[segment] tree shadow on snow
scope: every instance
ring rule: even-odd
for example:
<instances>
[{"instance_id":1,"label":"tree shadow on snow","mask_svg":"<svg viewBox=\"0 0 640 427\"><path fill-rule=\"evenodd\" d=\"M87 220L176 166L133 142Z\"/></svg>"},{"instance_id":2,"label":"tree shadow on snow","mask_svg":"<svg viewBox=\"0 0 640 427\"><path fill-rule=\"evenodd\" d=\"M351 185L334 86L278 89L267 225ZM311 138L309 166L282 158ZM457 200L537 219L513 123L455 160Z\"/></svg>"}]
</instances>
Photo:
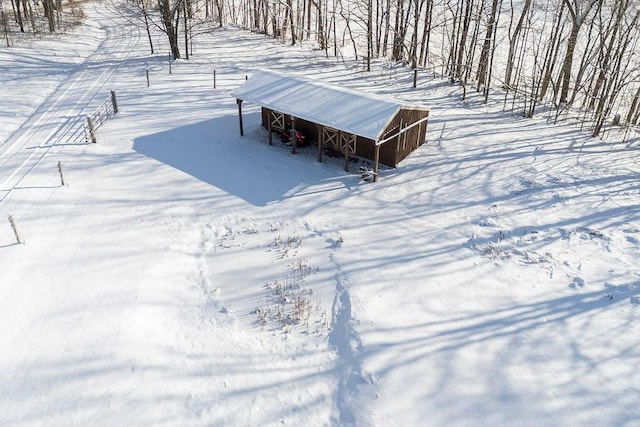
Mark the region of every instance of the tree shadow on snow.
<instances>
[{"instance_id":1,"label":"tree shadow on snow","mask_svg":"<svg viewBox=\"0 0 640 427\"><path fill-rule=\"evenodd\" d=\"M551 424L574 419L597 419L604 413L613 425L623 425L640 416L637 406L624 412L611 407L612 402L623 402L634 379L639 349L636 341L620 340L621 331L629 331L636 317L631 312L607 334L589 333L605 320L601 313L626 305L637 306L640 281L617 285L606 284L603 288L527 303L517 304L465 315L452 319L420 323L410 326L366 330L360 335L366 340L381 334L400 338L396 341L366 346L358 358L360 365L367 360L379 360L383 354L391 352L394 356L374 375L382 378L392 371L420 364L428 358L437 368L425 374L431 385L423 394L440 410L441 419L456 419L464 424L477 422L478 417L486 417L487 424L497 425L523 417L548 418ZM476 364L465 368L476 370L473 380L482 393L467 392L456 383L456 377L466 378L459 361L466 354L478 354ZM603 390L593 384L598 382L617 384ZM595 346L591 341L596 337L600 340ZM551 365L556 371L555 375L549 372ZM543 386L548 393L538 393ZM450 399L456 395L455 404Z\"/></svg>"}]
</instances>

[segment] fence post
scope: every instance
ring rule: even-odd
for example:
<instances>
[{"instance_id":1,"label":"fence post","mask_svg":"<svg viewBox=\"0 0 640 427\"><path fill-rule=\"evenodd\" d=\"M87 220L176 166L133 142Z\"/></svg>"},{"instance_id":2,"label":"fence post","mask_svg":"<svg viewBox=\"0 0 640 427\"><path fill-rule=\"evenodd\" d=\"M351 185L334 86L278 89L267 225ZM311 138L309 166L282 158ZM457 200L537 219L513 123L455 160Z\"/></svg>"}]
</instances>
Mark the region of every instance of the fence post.
<instances>
[{"instance_id":1,"label":"fence post","mask_svg":"<svg viewBox=\"0 0 640 427\"><path fill-rule=\"evenodd\" d=\"M172 74L171 61L172 63L171 58L171 54L170 52L168 56L169 64L169 74Z\"/></svg>"},{"instance_id":2,"label":"fence post","mask_svg":"<svg viewBox=\"0 0 640 427\"><path fill-rule=\"evenodd\" d=\"M240 135L243 136L244 134L243 126L242 109L242 104L243 100L239 99L237 99L237 100L239 119Z\"/></svg>"},{"instance_id":3,"label":"fence post","mask_svg":"<svg viewBox=\"0 0 640 427\"><path fill-rule=\"evenodd\" d=\"M118 108L116 96L116 93L113 89L111 92L111 98L114 114L117 114L118 112Z\"/></svg>"},{"instance_id":4,"label":"fence post","mask_svg":"<svg viewBox=\"0 0 640 427\"><path fill-rule=\"evenodd\" d=\"M18 244L23 244L22 240L21 240L14 220L11 214L10 216L9 214L8 219L13 230Z\"/></svg>"},{"instance_id":5,"label":"fence post","mask_svg":"<svg viewBox=\"0 0 640 427\"><path fill-rule=\"evenodd\" d=\"M216 70L213 70L213 88L216 89Z\"/></svg>"},{"instance_id":6,"label":"fence post","mask_svg":"<svg viewBox=\"0 0 640 427\"><path fill-rule=\"evenodd\" d=\"M95 128L92 120L90 116L87 116L87 122L90 136L92 144L93 143L97 143L97 141L95 133Z\"/></svg>"},{"instance_id":7,"label":"fence post","mask_svg":"<svg viewBox=\"0 0 640 427\"><path fill-rule=\"evenodd\" d=\"M417 86L417 75L418 71L419 70L415 69L413 71L413 88L416 88Z\"/></svg>"},{"instance_id":8,"label":"fence post","mask_svg":"<svg viewBox=\"0 0 640 427\"><path fill-rule=\"evenodd\" d=\"M149 71L147 67L146 72L147 87L149 87L150 86Z\"/></svg>"},{"instance_id":9,"label":"fence post","mask_svg":"<svg viewBox=\"0 0 640 427\"><path fill-rule=\"evenodd\" d=\"M62 165L61 161L58 161L58 169L60 177L62 187L63 186L65 186L65 184L63 172Z\"/></svg>"}]
</instances>

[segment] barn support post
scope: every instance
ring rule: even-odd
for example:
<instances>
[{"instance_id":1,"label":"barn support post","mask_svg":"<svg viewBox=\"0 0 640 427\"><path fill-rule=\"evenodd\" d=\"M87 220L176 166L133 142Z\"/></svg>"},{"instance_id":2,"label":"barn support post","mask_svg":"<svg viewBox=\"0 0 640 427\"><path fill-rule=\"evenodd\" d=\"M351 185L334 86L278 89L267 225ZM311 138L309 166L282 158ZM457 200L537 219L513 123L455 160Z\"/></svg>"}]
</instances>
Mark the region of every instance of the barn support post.
<instances>
[{"instance_id":1,"label":"barn support post","mask_svg":"<svg viewBox=\"0 0 640 427\"><path fill-rule=\"evenodd\" d=\"M295 119L292 115L291 118L291 143L292 143L291 147L291 152L292 154L296 154L297 146L297 137L295 129Z\"/></svg>"},{"instance_id":2,"label":"barn support post","mask_svg":"<svg viewBox=\"0 0 640 427\"><path fill-rule=\"evenodd\" d=\"M271 110L267 110L268 112L267 128L268 130L268 141L269 145L273 145L272 127L272 123L273 113Z\"/></svg>"},{"instance_id":3,"label":"barn support post","mask_svg":"<svg viewBox=\"0 0 640 427\"><path fill-rule=\"evenodd\" d=\"M348 167L349 161L349 140L345 139L344 142L344 169L347 173L349 171ZM340 131L339 137L340 142L343 142L343 139L344 135L342 131Z\"/></svg>"},{"instance_id":4,"label":"barn support post","mask_svg":"<svg viewBox=\"0 0 640 427\"><path fill-rule=\"evenodd\" d=\"M377 183L378 177L379 163L380 145L379 145L376 140L375 146L374 163L374 172L373 181Z\"/></svg>"},{"instance_id":5,"label":"barn support post","mask_svg":"<svg viewBox=\"0 0 640 427\"><path fill-rule=\"evenodd\" d=\"M317 137L318 147L317 160L318 162L322 162L322 145L323 139L322 137L323 133L322 126L318 126L318 139Z\"/></svg>"},{"instance_id":6,"label":"barn support post","mask_svg":"<svg viewBox=\"0 0 640 427\"><path fill-rule=\"evenodd\" d=\"M244 135L243 126L242 108L241 104L242 105L243 100L239 99L237 99L238 110L239 118L240 135L242 136Z\"/></svg>"}]
</instances>

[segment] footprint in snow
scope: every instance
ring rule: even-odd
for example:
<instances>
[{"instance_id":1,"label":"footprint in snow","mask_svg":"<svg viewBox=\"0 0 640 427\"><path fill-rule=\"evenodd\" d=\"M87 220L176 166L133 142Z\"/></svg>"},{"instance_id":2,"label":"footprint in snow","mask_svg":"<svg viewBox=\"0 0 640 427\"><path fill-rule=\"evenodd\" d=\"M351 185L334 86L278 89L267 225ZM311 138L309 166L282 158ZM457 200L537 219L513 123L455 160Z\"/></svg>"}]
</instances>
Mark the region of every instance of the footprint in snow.
<instances>
[{"instance_id":1,"label":"footprint in snow","mask_svg":"<svg viewBox=\"0 0 640 427\"><path fill-rule=\"evenodd\" d=\"M583 279L579 277L575 277L570 285L571 288L575 289L579 289L583 287L584 287L585 283L584 279Z\"/></svg>"}]
</instances>

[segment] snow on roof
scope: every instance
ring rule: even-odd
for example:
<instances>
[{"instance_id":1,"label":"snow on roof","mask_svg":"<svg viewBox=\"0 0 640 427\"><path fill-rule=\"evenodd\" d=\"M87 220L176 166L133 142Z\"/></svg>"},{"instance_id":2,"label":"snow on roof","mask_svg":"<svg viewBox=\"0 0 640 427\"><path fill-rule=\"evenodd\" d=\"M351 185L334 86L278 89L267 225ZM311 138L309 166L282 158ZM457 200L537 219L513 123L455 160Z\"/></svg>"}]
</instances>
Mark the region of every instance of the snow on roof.
<instances>
[{"instance_id":1,"label":"snow on roof","mask_svg":"<svg viewBox=\"0 0 640 427\"><path fill-rule=\"evenodd\" d=\"M248 101L281 113L374 140L379 139L386 126L402 106L399 102L364 94L354 91L272 71L255 71L244 84L232 92L233 96L244 101Z\"/></svg>"}]
</instances>

